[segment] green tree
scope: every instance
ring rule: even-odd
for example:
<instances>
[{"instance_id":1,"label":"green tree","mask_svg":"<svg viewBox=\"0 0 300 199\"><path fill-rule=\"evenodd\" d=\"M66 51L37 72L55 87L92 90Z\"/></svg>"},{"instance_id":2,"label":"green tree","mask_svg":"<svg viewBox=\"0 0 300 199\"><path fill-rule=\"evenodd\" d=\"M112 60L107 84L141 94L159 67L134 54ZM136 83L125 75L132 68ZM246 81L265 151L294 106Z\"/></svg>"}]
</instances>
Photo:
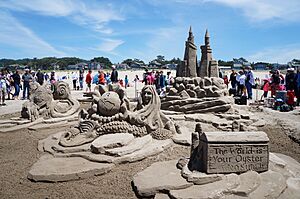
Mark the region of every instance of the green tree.
<instances>
[{"instance_id":1,"label":"green tree","mask_svg":"<svg viewBox=\"0 0 300 199\"><path fill-rule=\"evenodd\" d=\"M112 65L111 60L110 62L109 58L103 57L96 57L92 59L91 62L98 62L104 65L105 67L106 68L110 68Z\"/></svg>"},{"instance_id":2,"label":"green tree","mask_svg":"<svg viewBox=\"0 0 300 199\"><path fill-rule=\"evenodd\" d=\"M121 62L123 64L128 64L126 65L131 66L131 64L135 61L131 59L126 59Z\"/></svg>"}]
</instances>

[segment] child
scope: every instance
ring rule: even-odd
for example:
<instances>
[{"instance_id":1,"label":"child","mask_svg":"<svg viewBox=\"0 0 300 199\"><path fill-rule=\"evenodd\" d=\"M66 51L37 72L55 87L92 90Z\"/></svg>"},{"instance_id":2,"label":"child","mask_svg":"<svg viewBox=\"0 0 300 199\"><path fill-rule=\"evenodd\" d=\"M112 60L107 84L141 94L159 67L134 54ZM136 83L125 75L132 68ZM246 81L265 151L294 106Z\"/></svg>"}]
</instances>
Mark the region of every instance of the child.
<instances>
[{"instance_id":1,"label":"child","mask_svg":"<svg viewBox=\"0 0 300 199\"><path fill-rule=\"evenodd\" d=\"M227 75L225 75L223 79L224 80L224 84L227 86L227 90L228 88L229 81Z\"/></svg>"},{"instance_id":2,"label":"child","mask_svg":"<svg viewBox=\"0 0 300 199\"><path fill-rule=\"evenodd\" d=\"M261 97L261 101L263 98L267 98L270 84L269 85L269 80L267 79L262 80L264 81L263 89L264 93Z\"/></svg>"},{"instance_id":3,"label":"child","mask_svg":"<svg viewBox=\"0 0 300 199\"><path fill-rule=\"evenodd\" d=\"M123 87L124 87L123 79L120 79L119 82L120 86Z\"/></svg>"},{"instance_id":4,"label":"child","mask_svg":"<svg viewBox=\"0 0 300 199\"><path fill-rule=\"evenodd\" d=\"M128 77L129 76L125 75L125 80L124 78L125 84L125 89L129 86L129 82Z\"/></svg>"},{"instance_id":5,"label":"child","mask_svg":"<svg viewBox=\"0 0 300 199\"><path fill-rule=\"evenodd\" d=\"M287 104L292 107L296 106L295 105L295 96L296 98L294 90L288 90L287 93Z\"/></svg>"}]
</instances>

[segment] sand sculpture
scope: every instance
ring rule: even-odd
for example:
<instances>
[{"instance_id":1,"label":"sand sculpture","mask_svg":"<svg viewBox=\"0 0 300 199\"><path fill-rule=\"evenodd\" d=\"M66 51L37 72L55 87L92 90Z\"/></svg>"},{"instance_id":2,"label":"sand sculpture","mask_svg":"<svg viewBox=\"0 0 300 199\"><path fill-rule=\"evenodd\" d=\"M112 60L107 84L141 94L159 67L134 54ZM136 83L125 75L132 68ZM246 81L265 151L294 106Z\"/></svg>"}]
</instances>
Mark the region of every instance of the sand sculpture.
<instances>
[{"instance_id":1,"label":"sand sculpture","mask_svg":"<svg viewBox=\"0 0 300 199\"><path fill-rule=\"evenodd\" d=\"M42 86L35 82L30 83L30 96L29 101L25 102L23 105L21 113L22 118L25 118L34 121L40 117L47 118L55 118L66 117L72 115L78 111L80 106L79 102L77 100L73 99L71 95L70 90L68 83L62 81L57 81L53 86L54 90L53 92L47 84Z\"/></svg>"},{"instance_id":2,"label":"sand sculpture","mask_svg":"<svg viewBox=\"0 0 300 199\"><path fill-rule=\"evenodd\" d=\"M162 109L167 110L188 113L224 112L228 111L233 103L232 99L228 95L228 91L223 79L219 78L218 74L219 74L218 66L216 61L212 59L212 51L210 47L209 35L207 30L205 36L205 45L201 46L201 52L202 54L200 63L200 67L198 67L197 56L197 49L194 43L194 37L190 28L188 40L187 38L183 64L177 66L176 76L174 83L167 90L167 96L162 101Z\"/></svg>"},{"instance_id":3,"label":"sand sculpture","mask_svg":"<svg viewBox=\"0 0 300 199\"><path fill-rule=\"evenodd\" d=\"M37 181L62 181L76 179L80 173L85 171L79 169L80 162L85 165L93 164L91 170L93 175L108 171L114 164L125 162L133 162L158 153L171 146L173 142L171 138L179 132L179 127L171 120L160 111L160 99L153 86L148 85L143 88L141 92L141 97L136 106L132 106L126 98L121 87L113 87L107 91L98 87L93 94L93 101L89 110L82 110L79 114L79 120L78 124L64 132L60 132L45 139L39 142L39 150L48 152L53 155L49 158L43 158L33 166L28 176L31 179ZM56 168L60 167L65 168L64 159L70 162L68 173L55 173L59 170L52 171L49 165ZM96 170L93 166L95 161L99 163ZM76 157L76 164L72 164L74 157ZM46 169L49 173L46 175L42 174ZM47 169L42 165L47 165ZM61 164L56 161L62 161ZM66 175L70 177L61 177ZM51 171L47 170L48 166Z\"/></svg>"},{"instance_id":4,"label":"sand sculpture","mask_svg":"<svg viewBox=\"0 0 300 199\"><path fill-rule=\"evenodd\" d=\"M61 136L60 143L63 146L77 146L92 141L96 138L104 134L123 133L128 133L132 134L136 137L141 137L150 134L155 139L159 139L159 140L171 138L176 131L174 123L163 114L160 110L160 99L153 86L145 86L141 92L141 100L134 111L129 111L124 100L124 96L118 95L116 92L110 91L103 94L97 93L90 109L86 111L82 110L79 117L80 122L78 126L73 128Z\"/></svg>"},{"instance_id":5,"label":"sand sculpture","mask_svg":"<svg viewBox=\"0 0 300 199\"><path fill-rule=\"evenodd\" d=\"M288 198L295 199L299 197L300 191L299 187L300 165L297 161L290 157L282 154L274 153L269 153L268 136L263 132L202 132L201 126L197 125L196 131L192 136L191 154L189 158L184 158L162 162L157 162L134 176L133 180L134 188L138 195L142 197L169 198L178 198L182 199L189 198L252 198Z\"/></svg>"},{"instance_id":6,"label":"sand sculpture","mask_svg":"<svg viewBox=\"0 0 300 199\"><path fill-rule=\"evenodd\" d=\"M21 114L21 118L13 118L9 120L2 122L3 126L5 126L0 131L4 132L11 131L19 129L31 127L35 125L39 125L39 127L43 127L48 128L48 125L41 126L41 123L45 123L47 124L52 123L72 121L77 117L80 106L79 102L71 96L70 89L68 83L62 81L58 81L53 86L52 84L53 90L52 92L50 84L41 85L36 82L30 82L30 95L29 100L24 103L22 107Z\"/></svg>"}]
</instances>

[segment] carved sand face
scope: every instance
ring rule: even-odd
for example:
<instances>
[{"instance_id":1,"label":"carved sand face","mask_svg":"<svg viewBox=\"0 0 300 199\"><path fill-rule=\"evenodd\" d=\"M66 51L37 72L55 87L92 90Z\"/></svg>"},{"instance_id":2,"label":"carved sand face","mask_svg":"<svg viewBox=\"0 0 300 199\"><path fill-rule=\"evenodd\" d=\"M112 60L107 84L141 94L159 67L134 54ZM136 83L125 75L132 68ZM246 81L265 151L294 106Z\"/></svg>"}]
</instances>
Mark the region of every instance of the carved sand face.
<instances>
[{"instance_id":1,"label":"carved sand face","mask_svg":"<svg viewBox=\"0 0 300 199\"><path fill-rule=\"evenodd\" d=\"M118 113L119 113L120 108L121 104L121 101L118 94L114 92L110 91L105 93L99 98L98 105L98 109L100 114L106 116L112 116Z\"/></svg>"},{"instance_id":2,"label":"carved sand face","mask_svg":"<svg viewBox=\"0 0 300 199\"><path fill-rule=\"evenodd\" d=\"M142 101L143 105L145 105L149 104L153 96L152 97L152 93L150 89L151 88L149 88L145 89L142 93Z\"/></svg>"}]
</instances>

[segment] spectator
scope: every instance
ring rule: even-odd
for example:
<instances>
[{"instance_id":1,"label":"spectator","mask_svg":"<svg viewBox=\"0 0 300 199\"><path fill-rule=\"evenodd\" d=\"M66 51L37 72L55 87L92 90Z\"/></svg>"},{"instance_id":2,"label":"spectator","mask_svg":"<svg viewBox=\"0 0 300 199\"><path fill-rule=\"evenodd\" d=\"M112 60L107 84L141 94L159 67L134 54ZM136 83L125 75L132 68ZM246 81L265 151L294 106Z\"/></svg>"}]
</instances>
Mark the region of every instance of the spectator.
<instances>
[{"instance_id":1,"label":"spectator","mask_svg":"<svg viewBox=\"0 0 300 199\"><path fill-rule=\"evenodd\" d=\"M269 85L270 87L269 80L267 79L262 80L264 81L263 87L262 88L264 93L263 94L261 97L261 101L263 98L267 98L268 97Z\"/></svg>"},{"instance_id":2,"label":"spectator","mask_svg":"<svg viewBox=\"0 0 300 199\"><path fill-rule=\"evenodd\" d=\"M79 73L79 78L80 90L83 90L83 86L84 76L84 70L80 70Z\"/></svg>"},{"instance_id":3,"label":"spectator","mask_svg":"<svg viewBox=\"0 0 300 199\"><path fill-rule=\"evenodd\" d=\"M86 74L86 79L85 79L87 86L86 91L92 92L91 91L91 87L92 77L91 73L93 72L90 70L89 69L87 76Z\"/></svg>"},{"instance_id":4,"label":"spectator","mask_svg":"<svg viewBox=\"0 0 300 199\"><path fill-rule=\"evenodd\" d=\"M40 85L43 85L44 81L44 75L40 70L39 68L38 71L36 75L37 81Z\"/></svg>"},{"instance_id":5,"label":"spectator","mask_svg":"<svg viewBox=\"0 0 300 199\"><path fill-rule=\"evenodd\" d=\"M105 77L106 84L110 84L111 82L111 78L109 73L106 73L106 76L104 73Z\"/></svg>"},{"instance_id":6,"label":"spectator","mask_svg":"<svg viewBox=\"0 0 300 199\"><path fill-rule=\"evenodd\" d=\"M165 91L166 81L166 77L163 73L163 71L160 71L159 82L160 90L160 94L163 95L164 95Z\"/></svg>"},{"instance_id":7,"label":"spectator","mask_svg":"<svg viewBox=\"0 0 300 199\"><path fill-rule=\"evenodd\" d=\"M229 79L228 81L228 76L226 75L224 75L224 79L223 77L224 83L227 87L228 90Z\"/></svg>"},{"instance_id":8,"label":"spectator","mask_svg":"<svg viewBox=\"0 0 300 199\"><path fill-rule=\"evenodd\" d=\"M252 99L252 87L253 87L255 83L254 82L254 77L253 73L251 69L251 66L249 66L245 69L247 69L246 72L245 87L246 85L248 99Z\"/></svg>"},{"instance_id":9,"label":"spectator","mask_svg":"<svg viewBox=\"0 0 300 199\"><path fill-rule=\"evenodd\" d=\"M77 88L77 83L78 77L76 72L72 72L71 75L73 85L73 89L76 90Z\"/></svg>"},{"instance_id":10,"label":"spectator","mask_svg":"<svg viewBox=\"0 0 300 199\"><path fill-rule=\"evenodd\" d=\"M270 72L272 73L270 85L271 85L271 97L275 97L277 89L278 90L279 90L280 80L280 76L278 71L274 71L276 72Z\"/></svg>"},{"instance_id":11,"label":"spectator","mask_svg":"<svg viewBox=\"0 0 300 199\"><path fill-rule=\"evenodd\" d=\"M104 72L102 71L98 71L99 75L99 84L101 85L105 85L105 79Z\"/></svg>"},{"instance_id":12,"label":"spectator","mask_svg":"<svg viewBox=\"0 0 300 199\"><path fill-rule=\"evenodd\" d=\"M99 73L96 73L93 77L92 85L93 84L94 84L98 85L99 83Z\"/></svg>"},{"instance_id":13,"label":"spectator","mask_svg":"<svg viewBox=\"0 0 300 199\"><path fill-rule=\"evenodd\" d=\"M29 99L29 94L30 84L28 83L32 82L33 78L29 71L29 69L25 69L25 72L22 77L23 85L23 98L21 99L26 99L26 92L27 94L27 99Z\"/></svg>"},{"instance_id":14,"label":"spectator","mask_svg":"<svg viewBox=\"0 0 300 199\"><path fill-rule=\"evenodd\" d=\"M14 99L19 99L19 95L20 89L21 78L19 72L19 70L16 70L12 77L13 81L14 89L15 87L15 92L13 96Z\"/></svg>"},{"instance_id":15,"label":"spectator","mask_svg":"<svg viewBox=\"0 0 300 199\"><path fill-rule=\"evenodd\" d=\"M118 73L114 65L112 65L112 67L111 78L110 78L112 83L118 83Z\"/></svg>"},{"instance_id":16,"label":"spectator","mask_svg":"<svg viewBox=\"0 0 300 199\"><path fill-rule=\"evenodd\" d=\"M53 93L55 90L54 84L56 83L57 79L55 76L55 71L52 71L50 75L50 79L51 89Z\"/></svg>"},{"instance_id":17,"label":"spectator","mask_svg":"<svg viewBox=\"0 0 300 199\"><path fill-rule=\"evenodd\" d=\"M230 75L229 82L231 83L231 87L234 89L236 89L237 84L237 80L236 79L237 74L234 69L233 71L232 69L232 73Z\"/></svg>"},{"instance_id":18,"label":"spectator","mask_svg":"<svg viewBox=\"0 0 300 199\"><path fill-rule=\"evenodd\" d=\"M296 87L296 75L294 71L294 68L288 68L287 73L285 79L285 86L287 91L294 91Z\"/></svg>"},{"instance_id":19,"label":"spectator","mask_svg":"<svg viewBox=\"0 0 300 199\"><path fill-rule=\"evenodd\" d=\"M245 73L243 71L239 71L239 74L237 75L238 91L237 90L238 95L245 95L245 90L246 90L245 86L245 82L246 78Z\"/></svg>"},{"instance_id":20,"label":"spectator","mask_svg":"<svg viewBox=\"0 0 300 199\"><path fill-rule=\"evenodd\" d=\"M171 72L169 72L171 71L167 72L166 83L167 86L171 86L173 82L173 77L171 76Z\"/></svg>"},{"instance_id":21,"label":"spectator","mask_svg":"<svg viewBox=\"0 0 300 199\"><path fill-rule=\"evenodd\" d=\"M44 73L45 81L47 82L49 78L49 77L48 73Z\"/></svg>"},{"instance_id":22,"label":"spectator","mask_svg":"<svg viewBox=\"0 0 300 199\"><path fill-rule=\"evenodd\" d=\"M148 78L149 72L148 74L148 69L145 69L145 73L143 73L143 78L142 82L146 85L148 85L147 76Z\"/></svg>"},{"instance_id":23,"label":"spectator","mask_svg":"<svg viewBox=\"0 0 300 199\"><path fill-rule=\"evenodd\" d=\"M8 69L5 69L6 83L6 92L8 96L8 100L10 100L10 95L12 95L12 94L11 92L13 83L11 82L13 82L12 78L12 74L10 73Z\"/></svg>"},{"instance_id":24,"label":"spectator","mask_svg":"<svg viewBox=\"0 0 300 199\"><path fill-rule=\"evenodd\" d=\"M125 75L125 80L124 78L125 86L125 90L128 86L129 88L129 82L128 77L129 76Z\"/></svg>"},{"instance_id":25,"label":"spectator","mask_svg":"<svg viewBox=\"0 0 300 199\"><path fill-rule=\"evenodd\" d=\"M6 79L5 70L3 69L1 69L0 76L0 106L4 106L6 105L5 103L6 87Z\"/></svg>"}]
</instances>

